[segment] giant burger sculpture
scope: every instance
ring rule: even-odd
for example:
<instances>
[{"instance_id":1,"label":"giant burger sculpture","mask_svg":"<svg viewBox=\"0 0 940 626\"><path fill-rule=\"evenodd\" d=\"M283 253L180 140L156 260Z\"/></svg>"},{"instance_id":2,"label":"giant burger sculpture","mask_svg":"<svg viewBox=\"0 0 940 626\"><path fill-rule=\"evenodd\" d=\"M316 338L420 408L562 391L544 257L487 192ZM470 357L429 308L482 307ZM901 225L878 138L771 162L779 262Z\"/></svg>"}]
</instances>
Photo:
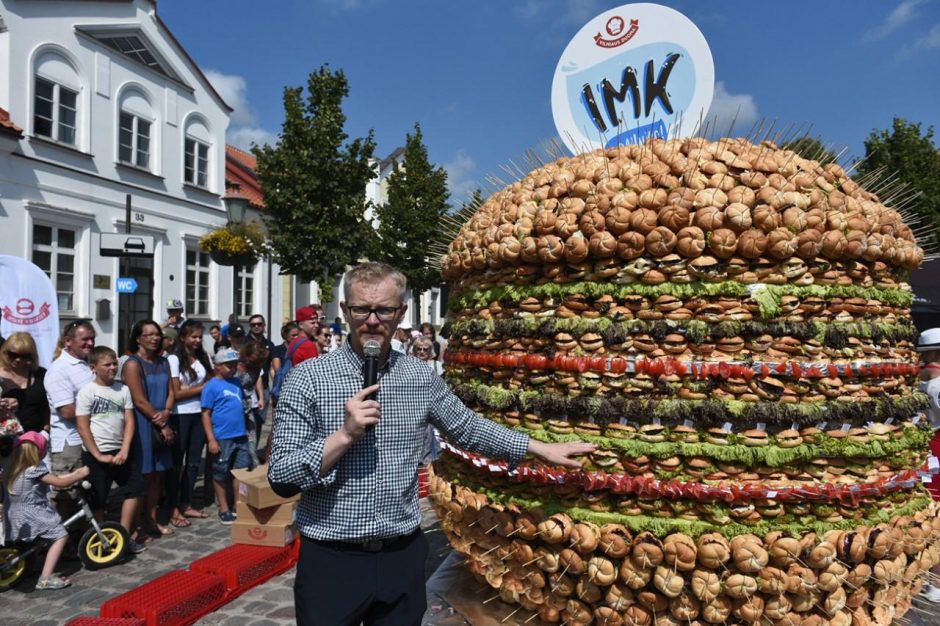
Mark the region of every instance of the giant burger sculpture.
<instances>
[{"instance_id":1,"label":"giant burger sculpture","mask_svg":"<svg viewBox=\"0 0 940 626\"><path fill-rule=\"evenodd\" d=\"M441 264L452 291L446 378L461 398L480 413L542 440L589 440L599 446L578 472L526 462L516 468L448 446L436 465L430 492L446 533L473 573L500 596L547 623L664 626L684 624L764 624L774 626L884 626L908 610L929 569L940 560L938 511L921 485L930 436L922 412L909 308L912 297L904 278L924 257L911 230L897 212L851 179L841 167L804 158L769 141L691 138L598 150L546 164L490 197L457 234Z\"/></svg>"}]
</instances>

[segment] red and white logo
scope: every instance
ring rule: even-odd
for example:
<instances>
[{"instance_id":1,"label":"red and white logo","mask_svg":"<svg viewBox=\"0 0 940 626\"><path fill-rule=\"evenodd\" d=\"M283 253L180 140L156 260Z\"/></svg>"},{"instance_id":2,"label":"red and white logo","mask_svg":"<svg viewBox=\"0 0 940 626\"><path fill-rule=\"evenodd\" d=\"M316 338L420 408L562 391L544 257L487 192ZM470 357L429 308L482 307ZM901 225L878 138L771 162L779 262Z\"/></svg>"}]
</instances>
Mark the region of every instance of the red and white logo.
<instances>
[{"instance_id":1,"label":"red and white logo","mask_svg":"<svg viewBox=\"0 0 940 626\"><path fill-rule=\"evenodd\" d=\"M639 19L631 19L629 27L625 32L626 23L623 17L617 16L613 16L607 22L605 29L612 39L607 39L599 32L594 36L594 40L597 46L605 48L612 48L620 46L627 42L635 35L639 28Z\"/></svg>"},{"instance_id":2,"label":"red and white logo","mask_svg":"<svg viewBox=\"0 0 940 626\"><path fill-rule=\"evenodd\" d=\"M37 313L35 303L31 300L27 298L19 298L15 304L15 312L7 306L2 307L2 317L13 324L22 325L33 325L43 320L50 315L50 305L47 301L42 304Z\"/></svg>"}]
</instances>

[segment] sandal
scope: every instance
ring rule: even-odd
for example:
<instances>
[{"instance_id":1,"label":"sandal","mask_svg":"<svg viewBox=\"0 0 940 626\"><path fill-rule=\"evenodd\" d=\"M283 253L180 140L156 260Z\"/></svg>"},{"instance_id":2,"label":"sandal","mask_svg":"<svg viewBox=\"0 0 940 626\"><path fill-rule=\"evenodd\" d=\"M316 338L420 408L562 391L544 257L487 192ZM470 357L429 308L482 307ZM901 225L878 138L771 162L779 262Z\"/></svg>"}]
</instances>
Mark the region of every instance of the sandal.
<instances>
[{"instance_id":1,"label":"sandal","mask_svg":"<svg viewBox=\"0 0 940 626\"><path fill-rule=\"evenodd\" d=\"M175 531L169 526L163 525L158 523L153 530L153 532L157 533L164 536L174 534Z\"/></svg>"},{"instance_id":2,"label":"sandal","mask_svg":"<svg viewBox=\"0 0 940 626\"><path fill-rule=\"evenodd\" d=\"M197 509L189 508L182 513L183 516L187 518L201 519L205 519L209 517L208 513Z\"/></svg>"},{"instance_id":3,"label":"sandal","mask_svg":"<svg viewBox=\"0 0 940 626\"><path fill-rule=\"evenodd\" d=\"M170 524L177 528L184 528L189 527L193 524L184 516L180 516L178 517L174 517L170 519Z\"/></svg>"},{"instance_id":4,"label":"sandal","mask_svg":"<svg viewBox=\"0 0 940 626\"><path fill-rule=\"evenodd\" d=\"M70 580L61 576L54 576L56 575L45 578L40 578L35 586L35 590L52 590L61 589L70 586Z\"/></svg>"}]
</instances>

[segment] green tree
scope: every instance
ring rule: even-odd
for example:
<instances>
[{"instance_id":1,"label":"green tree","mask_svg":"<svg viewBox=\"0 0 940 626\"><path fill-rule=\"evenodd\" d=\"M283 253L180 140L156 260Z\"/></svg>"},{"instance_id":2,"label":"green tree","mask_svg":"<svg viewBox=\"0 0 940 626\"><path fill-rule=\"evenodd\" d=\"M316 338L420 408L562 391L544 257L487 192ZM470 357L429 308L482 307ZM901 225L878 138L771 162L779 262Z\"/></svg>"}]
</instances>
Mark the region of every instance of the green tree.
<instances>
[{"instance_id":1,"label":"green tree","mask_svg":"<svg viewBox=\"0 0 940 626\"><path fill-rule=\"evenodd\" d=\"M896 185L904 187L896 194L898 198L892 198L892 189L879 190L877 183L867 185L876 189L882 199L893 205L901 200L902 208L921 216L921 230L930 231L929 238L923 236L923 243L934 249L938 241L937 232L940 228L940 155L933 140L934 128L930 126L923 135L920 123L908 123L904 118L894 118L891 130L873 130L865 142L866 156L858 169L857 178L864 180L866 176L895 177ZM908 204L903 201L917 192L921 193Z\"/></svg>"},{"instance_id":2,"label":"green tree","mask_svg":"<svg viewBox=\"0 0 940 626\"><path fill-rule=\"evenodd\" d=\"M814 138L807 135L786 143L782 147L785 149L793 151L804 158L816 160L824 164L836 161L838 155L832 150L821 142L819 138Z\"/></svg>"},{"instance_id":3,"label":"green tree","mask_svg":"<svg viewBox=\"0 0 940 626\"><path fill-rule=\"evenodd\" d=\"M419 123L415 125L415 134L408 134L402 160L396 164L388 180L387 202L374 208L378 220L377 243L374 249L374 258L399 268L407 276L412 291L419 292L441 284L440 272L432 248L442 228L442 220L449 210L446 171L430 164Z\"/></svg>"},{"instance_id":4,"label":"green tree","mask_svg":"<svg viewBox=\"0 0 940 626\"><path fill-rule=\"evenodd\" d=\"M372 235L372 229L363 216L366 209L365 189L374 172L370 163L375 147L372 131L365 137L349 141L344 129L346 118L342 110L342 100L349 95L348 81L342 70L333 71L326 64L310 74L305 95L302 87L285 87L283 98L285 118L277 145L252 148L258 163L258 179L265 196L267 229L275 260L281 267L282 273L296 275L302 280L316 280L327 294L338 276L359 260Z\"/></svg>"}]
</instances>

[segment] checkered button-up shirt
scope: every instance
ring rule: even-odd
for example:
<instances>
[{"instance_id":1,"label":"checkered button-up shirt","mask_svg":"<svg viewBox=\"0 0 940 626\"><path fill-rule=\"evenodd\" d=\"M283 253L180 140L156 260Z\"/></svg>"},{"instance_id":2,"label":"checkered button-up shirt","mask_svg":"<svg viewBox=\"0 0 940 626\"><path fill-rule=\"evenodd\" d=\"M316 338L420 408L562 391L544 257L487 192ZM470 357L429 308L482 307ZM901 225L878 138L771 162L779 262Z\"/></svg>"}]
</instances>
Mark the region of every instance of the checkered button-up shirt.
<instances>
[{"instance_id":1,"label":"checkered button-up shirt","mask_svg":"<svg viewBox=\"0 0 940 626\"><path fill-rule=\"evenodd\" d=\"M432 424L457 446L516 464L524 458L528 447L528 437L484 419L469 409L449 390L445 382L420 360L391 351L388 363L379 372L380 387L377 398L381 408L380 422L352 445L327 474L320 477L325 439L344 425L346 402L362 389L362 360L348 345L302 364L293 369L286 380L277 407L268 476L271 482L292 484L302 490L296 521L303 535L317 540L362 541L407 535L420 525L416 469L422 455L427 423Z\"/></svg>"}]
</instances>

